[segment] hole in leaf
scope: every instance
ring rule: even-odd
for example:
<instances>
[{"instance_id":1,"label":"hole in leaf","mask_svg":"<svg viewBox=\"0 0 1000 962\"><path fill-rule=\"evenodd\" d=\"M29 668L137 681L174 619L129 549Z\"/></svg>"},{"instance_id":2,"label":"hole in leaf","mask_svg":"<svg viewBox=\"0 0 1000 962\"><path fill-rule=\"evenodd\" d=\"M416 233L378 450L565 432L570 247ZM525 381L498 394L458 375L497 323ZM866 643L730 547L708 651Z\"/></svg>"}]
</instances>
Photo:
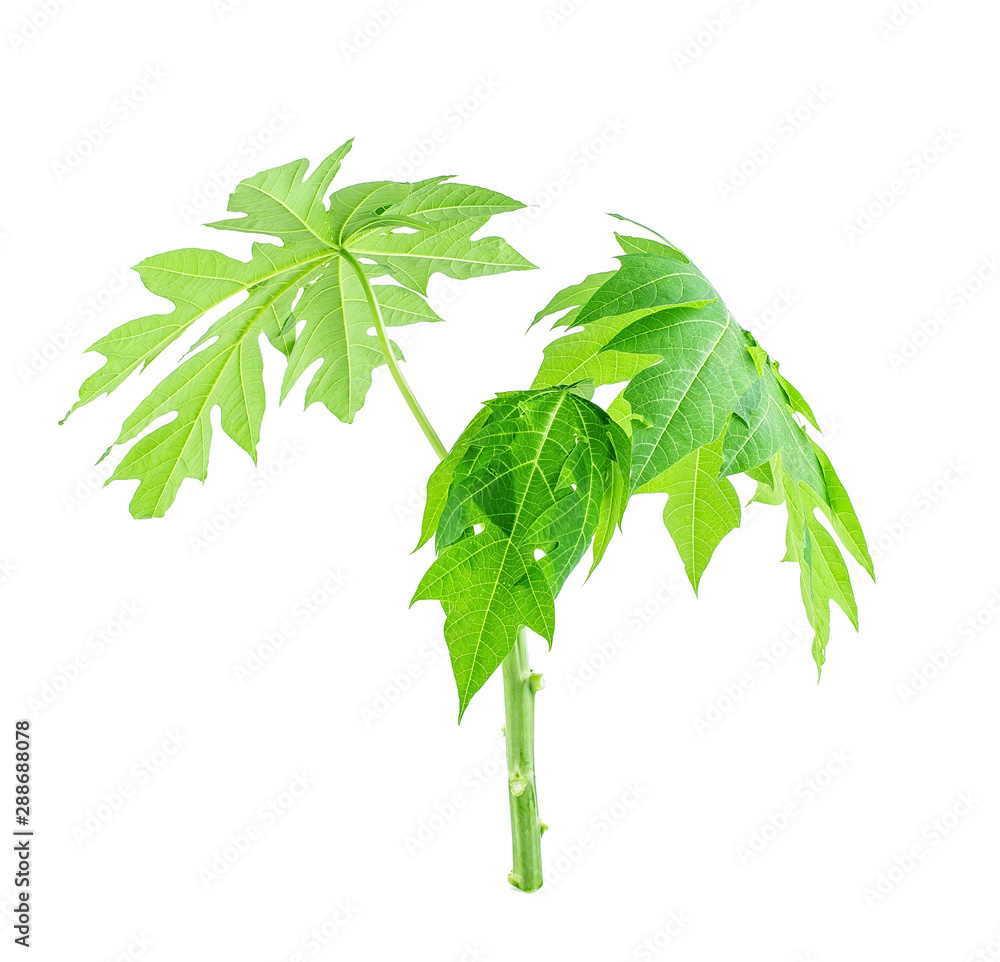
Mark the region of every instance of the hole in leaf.
<instances>
[{"instance_id":1,"label":"hole in leaf","mask_svg":"<svg viewBox=\"0 0 1000 962\"><path fill-rule=\"evenodd\" d=\"M546 557L546 552L540 548L536 548L533 553L535 560L539 561Z\"/></svg>"},{"instance_id":2,"label":"hole in leaf","mask_svg":"<svg viewBox=\"0 0 1000 962\"><path fill-rule=\"evenodd\" d=\"M473 534L478 535L482 533L485 529L485 524L473 524Z\"/></svg>"}]
</instances>

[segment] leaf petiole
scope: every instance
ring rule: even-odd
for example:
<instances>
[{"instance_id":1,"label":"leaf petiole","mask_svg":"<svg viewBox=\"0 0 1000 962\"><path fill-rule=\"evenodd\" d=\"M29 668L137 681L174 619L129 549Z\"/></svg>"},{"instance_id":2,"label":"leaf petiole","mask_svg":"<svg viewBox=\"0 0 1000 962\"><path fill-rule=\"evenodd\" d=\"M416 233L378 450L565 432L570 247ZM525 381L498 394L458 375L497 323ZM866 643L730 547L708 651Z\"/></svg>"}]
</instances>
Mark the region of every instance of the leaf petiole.
<instances>
[{"instance_id":1,"label":"leaf petiole","mask_svg":"<svg viewBox=\"0 0 1000 962\"><path fill-rule=\"evenodd\" d=\"M346 248L339 248L339 253L355 272L364 291L369 307L383 356L397 386L427 439L440 459L444 459L448 452L420 405L408 384L399 366L386 332L381 310L363 266L357 258Z\"/></svg>"},{"instance_id":2,"label":"leaf petiole","mask_svg":"<svg viewBox=\"0 0 1000 962\"><path fill-rule=\"evenodd\" d=\"M533 673L528 665L525 628L518 631L514 647L502 662L505 703L505 728L513 854L513 867L508 877L512 886L527 892L535 891L543 885L540 841L543 828L538 815L534 768L534 695L543 685L541 676ZM338 251L355 272L365 293L382 352L396 384L419 425L440 459L447 458L448 451L426 416L399 367L388 338L380 308L363 266L350 251L342 248Z\"/></svg>"}]
</instances>

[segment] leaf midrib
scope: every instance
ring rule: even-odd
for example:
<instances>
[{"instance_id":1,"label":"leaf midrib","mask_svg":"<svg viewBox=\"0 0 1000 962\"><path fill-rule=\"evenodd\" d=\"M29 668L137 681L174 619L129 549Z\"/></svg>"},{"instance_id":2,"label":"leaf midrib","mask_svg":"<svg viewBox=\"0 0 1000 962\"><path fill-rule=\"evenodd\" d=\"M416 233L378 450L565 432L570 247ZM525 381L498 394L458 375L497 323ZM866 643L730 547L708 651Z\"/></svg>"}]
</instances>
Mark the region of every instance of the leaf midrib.
<instances>
[{"instance_id":1,"label":"leaf midrib","mask_svg":"<svg viewBox=\"0 0 1000 962\"><path fill-rule=\"evenodd\" d=\"M518 507L511 529L511 534L506 540L496 579L484 612L491 611L500 581L500 574L504 571L508 555L513 544L514 533L517 529L518 522L527 499L527 492L537 470L541 452L547 440L556 417L567 396L563 392L554 408L544 429L541 433L541 439L534 460L525 463L531 465L531 474L525 486L525 494ZM463 709L471 698L469 693L482 645L483 631L479 630L462 700ZM536 596L529 578L527 583L538 608Z\"/></svg>"}]
</instances>

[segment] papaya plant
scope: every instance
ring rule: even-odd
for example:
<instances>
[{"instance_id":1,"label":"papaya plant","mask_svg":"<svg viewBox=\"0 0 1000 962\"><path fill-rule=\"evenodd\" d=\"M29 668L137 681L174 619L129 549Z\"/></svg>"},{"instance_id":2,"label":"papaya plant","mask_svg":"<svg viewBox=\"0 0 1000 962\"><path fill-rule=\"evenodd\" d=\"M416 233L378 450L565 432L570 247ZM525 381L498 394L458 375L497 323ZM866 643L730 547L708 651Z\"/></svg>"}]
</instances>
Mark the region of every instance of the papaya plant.
<instances>
[{"instance_id":1,"label":"papaya plant","mask_svg":"<svg viewBox=\"0 0 1000 962\"><path fill-rule=\"evenodd\" d=\"M808 431L819 430L810 407L756 340L737 323L712 285L684 254L659 234L615 214L643 234L618 234L618 266L558 292L531 324L550 318L563 333L549 344L531 388L501 392L483 404L449 451L406 383L390 327L442 320L426 302L427 283L436 272L461 280L534 267L500 237L472 238L493 216L524 206L500 193L440 176L413 183L377 181L330 190L350 146L348 141L309 173L306 159L267 170L239 182L228 203L234 217L207 226L267 236L280 243L253 242L248 262L205 249L180 249L148 258L135 267L147 289L173 302L174 310L126 322L90 347L105 363L85 380L72 410L120 387L217 305L237 303L198 337L182 360L127 417L114 444L127 450L108 480L138 481L129 509L135 518L163 517L186 478L206 480L213 409L220 408L222 430L255 459L265 406L260 333L286 361L279 401L318 360L305 392L305 405L319 402L348 424L364 404L374 369L384 364L440 461L430 478L418 549L433 538L436 555L412 598L439 601L445 613L444 631L458 690L460 721L471 699L499 667L503 678L514 887L530 892L542 886L541 834L534 767L534 698L543 681L527 664L527 631L554 642L556 594L589 550L596 568L634 495L665 496L663 519L695 591L719 542L740 524L741 504L730 477L744 473L758 485L752 501L786 506L786 560L798 564L802 599L814 634L812 656L821 672L830 633L830 602L835 602L857 628L857 610L842 546L871 575L872 562L854 509L828 458ZM623 385L606 409L593 401L595 389Z\"/></svg>"}]
</instances>

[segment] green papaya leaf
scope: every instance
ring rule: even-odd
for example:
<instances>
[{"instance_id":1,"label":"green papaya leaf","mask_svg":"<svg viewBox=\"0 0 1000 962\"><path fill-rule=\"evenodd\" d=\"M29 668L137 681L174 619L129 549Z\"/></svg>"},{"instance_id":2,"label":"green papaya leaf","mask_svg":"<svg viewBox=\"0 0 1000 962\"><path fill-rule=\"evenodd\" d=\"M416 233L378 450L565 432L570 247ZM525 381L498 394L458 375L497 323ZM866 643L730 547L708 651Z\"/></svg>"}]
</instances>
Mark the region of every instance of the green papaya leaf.
<instances>
[{"instance_id":1,"label":"green papaya leaf","mask_svg":"<svg viewBox=\"0 0 1000 962\"><path fill-rule=\"evenodd\" d=\"M435 533L438 556L418 586L413 600L439 599L446 614L445 634L458 687L461 718L471 699L513 648L519 628L526 626L552 643L554 630L554 598L595 537L604 495L617 484L624 489L629 453L628 437L605 413L570 385L536 391L504 393L486 404L430 479L421 543Z\"/></svg>"},{"instance_id":2,"label":"green papaya leaf","mask_svg":"<svg viewBox=\"0 0 1000 962\"><path fill-rule=\"evenodd\" d=\"M658 234L655 239L616 234L622 252L616 272L595 275L557 295L536 319L568 308L572 329L549 344L534 385L537 389L570 377L589 376L597 385L624 384L607 412L632 438L629 490L625 497L606 496L601 507L598 543L603 554L630 495L667 494L663 518L696 592L710 558L726 535L740 525L740 508L729 477L743 472L758 482L756 501L787 506L786 559L799 565L803 602L815 635L812 654L821 669L830 632L829 603L836 602L857 627L857 612L847 567L837 540L872 575L872 563L859 522L845 490L828 459L797 418L818 430L814 412L757 341L734 320L714 287L688 258ZM832 532L817 519L817 512L825 517Z\"/></svg>"},{"instance_id":3,"label":"green papaya leaf","mask_svg":"<svg viewBox=\"0 0 1000 962\"><path fill-rule=\"evenodd\" d=\"M147 288L175 304L171 313L151 315L123 324L88 349L105 357L104 365L85 380L74 409L120 387L134 371L143 369L210 310L242 294L242 299L195 342L189 353L126 420L115 444L132 444L109 480L139 480L130 508L135 517L162 517L187 477L205 481L212 435L211 414L218 407L223 430L255 459L265 405L260 334L288 359L280 399L310 370L305 405L318 402L349 424L365 402L375 368L386 362L366 295L370 280L382 321L388 327L441 320L423 298L433 273L464 279L533 267L500 237L472 238L493 215L524 206L499 193L438 177L415 184L379 181L328 191L352 145L349 140L308 173L309 161L300 160L258 173L237 184L227 209L238 216L209 224L212 228L270 236L281 244L254 242L247 262L209 250L184 249L147 258L136 269ZM402 354L389 342L396 359Z\"/></svg>"}]
</instances>

